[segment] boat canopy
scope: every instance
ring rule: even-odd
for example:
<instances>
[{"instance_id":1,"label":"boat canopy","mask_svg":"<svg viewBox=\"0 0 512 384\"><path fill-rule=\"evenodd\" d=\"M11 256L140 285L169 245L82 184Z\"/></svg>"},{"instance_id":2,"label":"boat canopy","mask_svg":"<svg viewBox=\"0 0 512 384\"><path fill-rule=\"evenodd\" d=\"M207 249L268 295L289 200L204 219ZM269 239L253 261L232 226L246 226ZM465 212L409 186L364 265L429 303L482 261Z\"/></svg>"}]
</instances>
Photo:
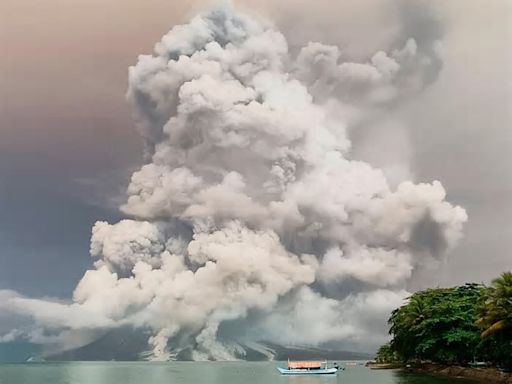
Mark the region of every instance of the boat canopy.
<instances>
[{"instance_id":1,"label":"boat canopy","mask_svg":"<svg viewBox=\"0 0 512 384\"><path fill-rule=\"evenodd\" d=\"M317 368L321 368L323 362L319 361L288 361L288 368L291 369L306 369Z\"/></svg>"}]
</instances>

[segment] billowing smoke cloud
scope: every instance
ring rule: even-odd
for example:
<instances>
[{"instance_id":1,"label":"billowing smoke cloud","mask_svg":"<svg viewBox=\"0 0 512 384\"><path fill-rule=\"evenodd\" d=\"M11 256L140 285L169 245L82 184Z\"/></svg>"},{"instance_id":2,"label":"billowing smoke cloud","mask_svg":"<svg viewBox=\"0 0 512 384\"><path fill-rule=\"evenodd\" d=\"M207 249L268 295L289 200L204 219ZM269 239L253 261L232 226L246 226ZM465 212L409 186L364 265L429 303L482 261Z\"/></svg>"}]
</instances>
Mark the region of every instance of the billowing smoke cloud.
<instances>
[{"instance_id":1,"label":"billowing smoke cloud","mask_svg":"<svg viewBox=\"0 0 512 384\"><path fill-rule=\"evenodd\" d=\"M87 271L77 286L71 304L29 299L9 292L0 301L0 308L33 317L39 327L55 333L129 326L151 329L153 334L148 341L154 358L170 358L184 346L192 347L194 359L231 359L243 356L243 344L271 339L284 344L316 345L336 341L372 348L386 336L374 336L385 327L386 316L407 294L406 287L416 273L437 262L459 241L466 211L445 201L446 193L440 182L414 184L409 180L391 188L383 171L365 162L351 159L351 142L347 133L352 107L362 111L390 105L425 88L439 64L437 40L427 49L420 49L412 37L390 52L378 51L365 62L345 62L337 47L312 42L295 54L288 49L286 37L271 26L223 5L171 30L156 46L154 56L140 56L136 65L130 68L128 97L147 146L147 163L132 175L126 203L120 208L130 218L114 224L99 222L92 228L91 253L96 260L94 269Z\"/></svg>"}]
</instances>

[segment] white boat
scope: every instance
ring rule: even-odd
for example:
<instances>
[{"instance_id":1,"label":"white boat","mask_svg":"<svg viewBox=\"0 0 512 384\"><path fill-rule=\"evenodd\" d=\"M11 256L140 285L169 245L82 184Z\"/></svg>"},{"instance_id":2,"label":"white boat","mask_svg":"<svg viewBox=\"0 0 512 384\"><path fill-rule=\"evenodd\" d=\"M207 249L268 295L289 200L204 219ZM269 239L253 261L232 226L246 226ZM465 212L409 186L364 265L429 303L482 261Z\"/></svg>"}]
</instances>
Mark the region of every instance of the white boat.
<instances>
[{"instance_id":1,"label":"white boat","mask_svg":"<svg viewBox=\"0 0 512 384\"><path fill-rule=\"evenodd\" d=\"M277 367L279 372L284 375L336 375L340 368L335 364L329 368L327 361L292 361L288 360L287 368Z\"/></svg>"}]
</instances>

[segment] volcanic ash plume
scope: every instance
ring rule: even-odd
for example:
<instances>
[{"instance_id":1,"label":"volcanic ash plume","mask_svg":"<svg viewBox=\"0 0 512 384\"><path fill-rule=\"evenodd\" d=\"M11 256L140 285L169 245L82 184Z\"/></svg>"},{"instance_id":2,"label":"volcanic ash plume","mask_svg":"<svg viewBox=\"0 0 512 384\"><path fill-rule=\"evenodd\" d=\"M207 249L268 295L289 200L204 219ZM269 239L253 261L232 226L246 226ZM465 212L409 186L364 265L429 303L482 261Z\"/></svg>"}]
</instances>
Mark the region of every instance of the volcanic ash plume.
<instances>
[{"instance_id":1,"label":"volcanic ash plume","mask_svg":"<svg viewBox=\"0 0 512 384\"><path fill-rule=\"evenodd\" d=\"M56 304L51 315L39 308L47 302L10 295L4 305L34 316L41 327L67 330L127 326L150 328L153 334L148 341L154 358L171 358L181 349L191 347L193 359L230 359L244 357L243 345L267 340L288 345L318 345L335 340L353 346L375 346L375 329L382 330L390 310L400 304L415 273L437 262L459 239L466 211L445 201L445 191L439 182L415 184L406 180L392 190L381 170L350 158L351 145L341 111L349 104L374 108L415 92L427 84L430 62L413 38L389 53L378 52L366 63L341 62L338 48L312 42L296 54L289 51L285 37L278 30L225 6L194 18L189 24L174 27L155 47L155 55L142 55L130 70L128 98L133 105L139 129L146 142L147 163L132 175L123 212L131 219L112 224L97 221L92 230L91 253L97 260L93 269L86 272L75 291L72 305Z\"/></svg>"}]
</instances>

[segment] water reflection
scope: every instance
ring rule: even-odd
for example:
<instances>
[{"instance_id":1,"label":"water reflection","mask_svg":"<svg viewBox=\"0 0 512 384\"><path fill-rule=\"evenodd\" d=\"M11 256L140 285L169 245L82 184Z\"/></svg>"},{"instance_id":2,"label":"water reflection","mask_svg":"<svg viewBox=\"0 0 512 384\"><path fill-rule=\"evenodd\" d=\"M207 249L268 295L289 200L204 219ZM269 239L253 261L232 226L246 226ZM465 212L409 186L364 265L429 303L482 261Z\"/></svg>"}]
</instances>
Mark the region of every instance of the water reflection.
<instances>
[{"instance_id":1,"label":"water reflection","mask_svg":"<svg viewBox=\"0 0 512 384\"><path fill-rule=\"evenodd\" d=\"M335 383L340 382L341 374L336 375L322 376L282 376L284 382L291 384L331 384Z\"/></svg>"}]
</instances>

